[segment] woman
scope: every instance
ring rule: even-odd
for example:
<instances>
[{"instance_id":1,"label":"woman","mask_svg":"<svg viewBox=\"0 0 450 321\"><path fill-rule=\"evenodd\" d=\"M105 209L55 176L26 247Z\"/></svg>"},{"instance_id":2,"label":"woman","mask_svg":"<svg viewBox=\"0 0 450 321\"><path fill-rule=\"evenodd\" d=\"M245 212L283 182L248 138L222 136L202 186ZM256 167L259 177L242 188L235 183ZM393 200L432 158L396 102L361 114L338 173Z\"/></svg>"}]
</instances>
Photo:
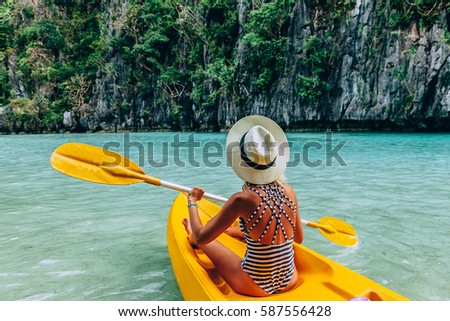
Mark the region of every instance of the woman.
<instances>
[{"instance_id":1,"label":"woman","mask_svg":"<svg viewBox=\"0 0 450 321\"><path fill-rule=\"evenodd\" d=\"M237 122L230 131L227 138L227 156L235 173L245 181L242 191L232 195L219 212L204 227L198 215L196 202L201 199L204 193L203 189L194 187L187 196L190 221L186 219L183 222L192 244L201 248L214 264L219 273L236 292L252 296L263 296L286 291L294 287L298 279L298 274L294 264L294 254L293 241L299 243L303 242L303 231L298 210L298 204L293 188L281 180L289 158L289 149L285 134L277 124L268 118L261 116L248 116ZM215 239L222 233L228 231L238 217L240 221L240 229L247 242L246 256L242 259Z\"/></svg>"}]
</instances>

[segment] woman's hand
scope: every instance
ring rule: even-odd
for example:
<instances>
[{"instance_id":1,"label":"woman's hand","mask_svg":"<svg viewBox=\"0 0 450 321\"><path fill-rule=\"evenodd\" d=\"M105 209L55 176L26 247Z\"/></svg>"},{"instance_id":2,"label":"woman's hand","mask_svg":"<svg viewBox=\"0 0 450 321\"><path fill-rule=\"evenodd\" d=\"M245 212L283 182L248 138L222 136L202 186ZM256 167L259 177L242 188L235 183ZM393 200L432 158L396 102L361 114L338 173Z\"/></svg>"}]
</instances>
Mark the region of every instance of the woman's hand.
<instances>
[{"instance_id":1,"label":"woman's hand","mask_svg":"<svg viewBox=\"0 0 450 321\"><path fill-rule=\"evenodd\" d=\"M201 188L197 187L193 187L187 196L188 203L194 203L202 199L202 198L204 194L204 190Z\"/></svg>"}]
</instances>

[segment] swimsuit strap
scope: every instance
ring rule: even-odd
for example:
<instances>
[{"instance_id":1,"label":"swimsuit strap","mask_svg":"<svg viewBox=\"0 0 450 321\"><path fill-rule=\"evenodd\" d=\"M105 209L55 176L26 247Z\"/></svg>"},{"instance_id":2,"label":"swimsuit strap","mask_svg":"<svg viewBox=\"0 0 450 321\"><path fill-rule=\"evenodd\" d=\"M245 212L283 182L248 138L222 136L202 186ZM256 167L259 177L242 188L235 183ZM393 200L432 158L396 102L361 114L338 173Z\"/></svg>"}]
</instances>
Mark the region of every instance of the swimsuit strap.
<instances>
[{"instance_id":1,"label":"swimsuit strap","mask_svg":"<svg viewBox=\"0 0 450 321\"><path fill-rule=\"evenodd\" d=\"M260 242L267 232L271 225L273 220L275 220L275 232L271 242L273 245L280 228L287 242L288 238L284 225L281 220L282 217L285 217L291 225L295 232L295 223L285 211L284 206L286 206L292 210L295 216L297 211L295 203L285 194L283 185L280 185L274 182L269 184L257 185L247 183L247 187L261 197L261 201L257 207L245 222L246 226L260 212L259 216L247 230L249 234L260 221L269 207L271 214L270 218L264 230L256 242ZM260 192L264 192L264 195Z\"/></svg>"}]
</instances>

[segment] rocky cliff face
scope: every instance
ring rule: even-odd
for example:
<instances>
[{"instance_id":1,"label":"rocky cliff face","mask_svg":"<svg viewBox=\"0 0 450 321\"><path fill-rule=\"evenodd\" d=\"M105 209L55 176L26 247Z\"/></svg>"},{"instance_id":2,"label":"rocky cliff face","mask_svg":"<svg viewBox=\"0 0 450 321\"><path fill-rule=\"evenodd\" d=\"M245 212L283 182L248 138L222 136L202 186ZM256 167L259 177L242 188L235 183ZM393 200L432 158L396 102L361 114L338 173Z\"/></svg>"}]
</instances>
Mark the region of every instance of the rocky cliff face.
<instances>
[{"instance_id":1,"label":"rocky cliff face","mask_svg":"<svg viewBox=\"0 0 450 321\"><path fill-rule=\"evenodd\" d=\"M435 24L427 27L419 27L417 22L412 21L406 29L396 28L389 23L389 19L393 14L391 6L381 5L380 1L366 0L358 0L351 9L338 19L332 19L331 11L309 1L298 1L294 7L289 30L289 42L293 45L286 51L284 72L273 87L269 98L259 95L251 95L253 99L249 98L243 108L234 119L246 114L264 113L272 117L288 128L302 130L330 129L357 130L450 130L450 50L446 28L450 23L448 14L441 10ZM299 96L296 79L301 72L305 57L299 53L311 35L325 37L325 33L329 37L337 53L329 67L328 82L331 87L327 93L313 100L303 99Z\"/></svg>"},{"instance_id":2,"label":"rocky cliff face","mask_svg":"<svg viewBox=\"0 0 450 321\"><path fill-rule=\"evenodd\" d=\"M396 7L393 1L366 0L346 1L311 0L291 1L288 18L281 26L285 41L281 55L281 66L262 90L257 83L257 71L251 73L247 67L253 50L245 39L250 14L270 1L239 1L234 2L237 25L231 45L234 49L226 61L233 60L233 85L227 87L206 72L204 77L194 81L162 81L160 74L151 69L139 71L139 75L145 75L149 90L143 91L137 83L130 82L140 65L131 65L124 57L124 53L111 47L106 52L105 57L112 69L99 68L91 89L92 95L74 110L66 110L58 128L80 131L113 130L149 130L156 129L179 130L220 130L228 128L241 117L252 114L263 114L271 117L288 130L425 130L429 131L450 130L450 13L447 1L435 1L427 7ZM102 12L101 27L104 39L113 42L124 37L124 24L118 22L126 20L131 9L127 0L108 0L99 8ZM195 2L188 8L174 2L179 17L194 19L209 27L213 18L223 24L222 18L212 17L223 9L195 12ZM14 53L7 62L12 90L24 97L31 96L32 89L26 90L14 68ZM202 64L195 68L207 70L215 54L205 41L201 46ZM184 53L187 57L192 50L182 30L178 30L178 48L186 48ZM215 93L215 100L207 106L199 103L194 93L204 98ZM0 116L3 120L3 128L7 130L4 118L8 106L4 106ZM181 71L190 67L179 63L175 67ZM163 62L174 68L169 55ZM426 20L426 13L433 18Z\"/></svg>"}]
</instances>

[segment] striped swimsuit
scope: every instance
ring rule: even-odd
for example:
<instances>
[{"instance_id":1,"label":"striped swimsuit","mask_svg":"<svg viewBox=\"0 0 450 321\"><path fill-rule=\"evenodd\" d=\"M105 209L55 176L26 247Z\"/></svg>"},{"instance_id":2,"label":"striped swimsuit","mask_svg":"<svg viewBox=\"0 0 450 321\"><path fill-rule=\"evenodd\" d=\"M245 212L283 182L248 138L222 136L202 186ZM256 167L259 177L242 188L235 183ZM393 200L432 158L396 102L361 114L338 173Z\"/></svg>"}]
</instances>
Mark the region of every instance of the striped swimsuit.
<instances>
[{"instance_id":1,"label":"striped swimsuit","mask_svg":"<svg viewBox=\"0 0 450 321\"><path fill-rule=\"evenodd\" d=\"M271 184L259 185L246 184L248 188L258 194L261 198L261 202L247 220L240 218L240 228L246 238L247 246L246 254L242 261L242 267L259 286L265 291L270 294L277 293L286 287L293 276L295 268L294 263L294 255L293 242L294 236L288 238L281 218L284 217L295 230L295 218L293 221L286 212L284 208L288 207L296 214L296 206L292 200L285 195L283 186L276 183L269 183ZM249 234L263 217L268 210L271 216L261 236L255 241ZM273 221L275 225L275 232L273 236L271 244L260 244L261 241L272 224ZM285 242L280 244L274 244L279 230L284 234ZM249 225L253 220L253 224Z\"/></svg>"}]
</instances>

